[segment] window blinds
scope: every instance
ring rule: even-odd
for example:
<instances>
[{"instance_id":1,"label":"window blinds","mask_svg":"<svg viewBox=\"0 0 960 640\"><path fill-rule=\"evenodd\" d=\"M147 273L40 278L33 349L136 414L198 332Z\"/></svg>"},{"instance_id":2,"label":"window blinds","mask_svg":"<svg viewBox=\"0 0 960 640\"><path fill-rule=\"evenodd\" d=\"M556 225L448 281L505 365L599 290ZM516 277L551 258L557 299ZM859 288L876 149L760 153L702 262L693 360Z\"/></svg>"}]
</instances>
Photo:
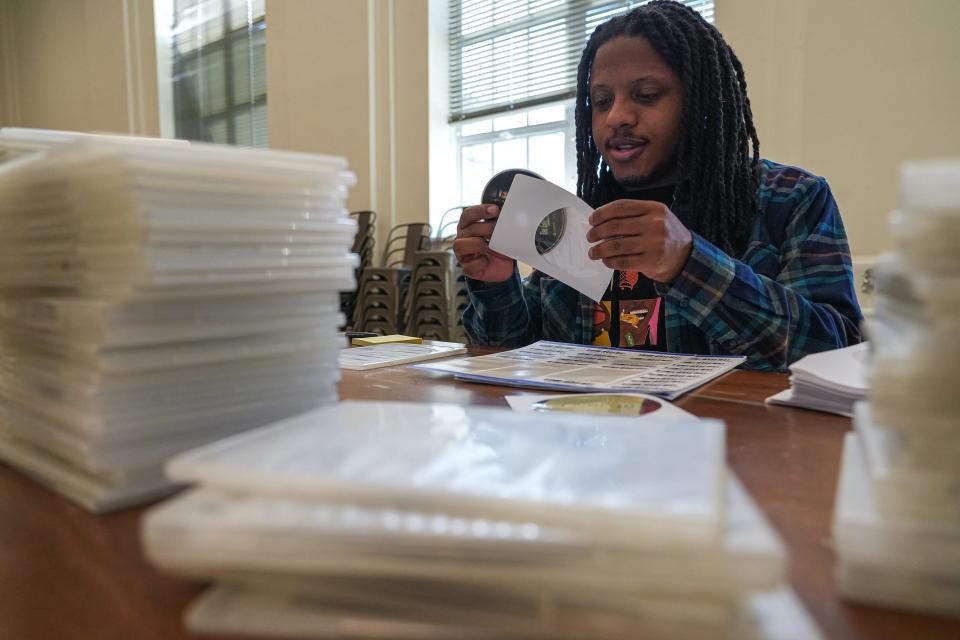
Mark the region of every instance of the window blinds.
<instances>
[{"instance_id":1,"label":"window blinds","mask_svg":"<svg viewBox=\"0 0 960 640\"><path fill-rule=\"evenodd\" d=\"M577 66L587 38L601 22L646 2L621 0L449 0L449 64L450 122L457 121L564 99L575 95ZM709 21L713 22L714 0L689 0L684 3L697 10Z\"/></svg>"},{"instance_id":2,"label":"window blinds","mask_svg":"<svg viewBox=\"0 0 960 640\"><path fill-rule=\"evenodd\" d=\"M265 20L265 0L173 0L173 80L176 136L180 138L253 147L267 147Z\"/></svg>"}]
</instances>

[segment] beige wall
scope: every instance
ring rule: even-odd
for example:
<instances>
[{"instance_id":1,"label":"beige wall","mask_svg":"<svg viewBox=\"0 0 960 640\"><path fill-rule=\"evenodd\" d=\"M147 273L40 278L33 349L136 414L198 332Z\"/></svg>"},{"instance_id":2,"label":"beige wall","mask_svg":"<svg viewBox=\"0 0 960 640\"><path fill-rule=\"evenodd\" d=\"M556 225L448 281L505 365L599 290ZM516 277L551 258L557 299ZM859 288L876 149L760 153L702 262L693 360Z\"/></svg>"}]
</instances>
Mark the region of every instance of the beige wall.
<instances>
[{"instance_id":1,"label":"beige wall","mask_svg":"<svg viewBox=\"0 0 960 640\"><path fill-rule=\"evenodd\" d=\"M366 1L338 2L323 0L270 0L267 4L267 81L269 141L272 148L346 155L359 179L358 185L351 197L351 208L368 208L370 192L370 88L367 80L370 57L368 38L369 5Z\"/></svg>"},{"instance_id":2,"label":"beige wall","mask_svg":"<svg viewBox=\"0 0 960 640\"><path fill-rule=\"evenodd\" d=\"M345 155L359 180L348 201L351 209L373 208L380 214L381 232L394 224L427 219L429 194L428 111L428 0L267 0L269 139L272 148ZM152 0L0 0L0 125L86 131L159 134L156 52Z\"/></svg>"},{"instance_id":3,"label":"beige wall","mask_svg":"<svg viewBox=\"0 0 960 640\"><path fill-rule=\"evenodd\" d=\"M898 167L906 159L960 154L960 74L956 66L960 58L960 1L946 0L717 0L717 24L744 63L763 155L782 162L796 164L827 177L838 200L856 256L873 255L891 247L886 228L886 214L897 205Z\"/></svg>"},{"instance_id":4,"label":"beige wall","mask_svg":"<svg viewBox=\"0 0 960 640\"><path fill-rule=\"evenodd\" d=\"M378 212L381 248L386 228L398 223L426 220L429 189L428 167L427 0L267 0L267 64L269 139L273 148L345 155L359 180L352 192L348 204L351 209L373 209Z\"/></svg>"},{"instance_id":5,"label":"beige wall","mask_svg":"<svg viewBox=\"0 0 960 640\"><path fill-rule=\"evenodd\" d=\"M13 62L8 53L7 43L12 39L11 21L9 15L9 0L0 0L0 128L13 122L13 92L9 78L13 68Z\"/></svg>"},{"instance_id":6,"label":"beige wall","mask_svg":"<svg viewBox=\"0 0 960 640\"><path fill-rule=\"evenodd\" d=\"M954 65L960 54L960 1L950 0L717 0L717 23L744 61L764 156L803 166L828 178L840 203L856 255L873 255L890 247L884 217L896 205L897 167L906 158L960 154L960 85ZM427 218L431 175L428 70L429 0L268 0L268 77L270 142L272 147L346 155L360 182L348 201L351 209L374 208L381 214L382 226ZM151 0L0 0L0 125L151 134L157 131L156 79ZM435 153L432 161L435 184L452 164Z\"/></svg>"},{"instance_id":7,"label":"beige wall","mask_svg":"<svg viewBox=\"0 0 960 640\"><path fill-rule=\"evenodd\" d=\"M5 125L68 130L157 134L157 112L155 58L153 43L152 4L149 0L2 0L0 28L0 57L5 64L0 80L0 122Z\"/></svg>"}]
</instances>

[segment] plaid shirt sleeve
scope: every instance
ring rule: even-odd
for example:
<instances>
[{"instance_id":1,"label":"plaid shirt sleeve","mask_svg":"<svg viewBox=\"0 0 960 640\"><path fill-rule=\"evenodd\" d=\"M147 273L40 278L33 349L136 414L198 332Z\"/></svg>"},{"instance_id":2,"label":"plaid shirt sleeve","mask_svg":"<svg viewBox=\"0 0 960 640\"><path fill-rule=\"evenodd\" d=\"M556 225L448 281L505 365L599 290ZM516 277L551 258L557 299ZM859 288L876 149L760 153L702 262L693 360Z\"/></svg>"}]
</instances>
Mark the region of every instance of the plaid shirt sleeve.
<instances>
[{"instance_id":1,"label":"plaid shirt sleeve","mask_svg":"<svg viewBox=\"0 0 960 640\"><path fill-rule=\"evenodd\" d=\"M463 318L464 328L471 344L475 344L514 348L526 345L539 339L539 330L541 323L541 315L539 289L539 275L536 271L530 278L522 281L516 268L512 278L500 283L489 283L467 278L470 303L464 311Z\"/></svg>"},{"instance_id":2,"label":"plaid shirt sleeve","mask_svg":"<svg viewBox=\"0 0 960 640\"><path fill-rule=\"evenodd\" d=\"M855 295L849 246L835 201L827 184L822 178L809 177L789 189L770 189L760 197L767 200L762 216L768 216L767 224L758 224L757 229L782 229L782 238L759 240L757 232L742 261L734 259L695 233L691 256L681 275L671 285L658 285L661 295L665 295L683 319L699 328L710 342L725 353L747 355L746 368L779 371L806 354L848 346L861 340L859 327L862 317Z\"/></svg>"}]
</instances>

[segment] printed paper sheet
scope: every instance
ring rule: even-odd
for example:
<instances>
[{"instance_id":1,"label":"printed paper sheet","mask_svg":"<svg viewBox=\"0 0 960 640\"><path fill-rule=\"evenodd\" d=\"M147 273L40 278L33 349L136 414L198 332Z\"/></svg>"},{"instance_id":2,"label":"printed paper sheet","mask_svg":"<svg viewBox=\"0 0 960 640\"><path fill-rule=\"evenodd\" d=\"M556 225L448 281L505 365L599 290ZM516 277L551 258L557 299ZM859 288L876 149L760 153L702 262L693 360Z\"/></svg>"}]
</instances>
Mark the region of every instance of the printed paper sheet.
<instances>
[{"instance_id":1,"label":"printed paper sheet","mask_svg":"<svg viewBox=\"0 0 960 640\"><path fill-rule=\"evenodd\" d=\"M744 356L708 356L647 352L636 350L577 345L547 341L540 341L525 347L491 355L457 359L444 362L416 365L420 368L456 374L456 379L522 387L576 391L598 391L647 393L671 399L704 384L746 361Z\"/></svg>"}]
</instances>

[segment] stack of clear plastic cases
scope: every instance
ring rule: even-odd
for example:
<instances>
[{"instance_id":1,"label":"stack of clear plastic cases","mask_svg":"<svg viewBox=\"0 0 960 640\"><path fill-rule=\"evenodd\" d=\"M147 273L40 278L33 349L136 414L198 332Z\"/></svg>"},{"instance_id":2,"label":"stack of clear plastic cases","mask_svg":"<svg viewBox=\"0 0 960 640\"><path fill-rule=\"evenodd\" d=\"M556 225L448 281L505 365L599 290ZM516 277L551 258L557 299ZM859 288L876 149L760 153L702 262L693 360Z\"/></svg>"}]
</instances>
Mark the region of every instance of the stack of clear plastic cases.
<instances>
[{"instance_id":1,"label":"stack of clear plastic cases","mask_svg":"<svg viewBox=\"0 0 960 640\"><path fill-rule=\"evenodd\" d=\"M869 401L856 406L854 421L856 436L847 439L834 524L839 560L839 582L842 593L851 599L960 616L960 393L960 362L955 354L960 350L960 193L960 163L959 159L907 164L902 171L901 208L891 216L891 230L897 249L876 265L876 313L865 325L872 345Z\"/></svg>"},{"instance_id":2,"label":"stack of clear plastic cases","mask_svg":"<svg viewBox=\"0 0 960 640\"><path fill-rule=\"evenodd\" d=\"M170 455L226 435L265 424L336 400L339 305L338 291L352 288L355 257L348 252L356 228L344 209L347 188L355 181L341 158L203 145L178 145L85 136L0 167L0 457L96 512L122 506L170 489L160 467Z\"/></svg>"},{"instance_id":3,"label":"stack of clear plastic cases","mask_svg":"<svg viewBox=\"0 0 960 640\"><path fill-rule=\"evenodd\" d=\"M0 128L0 163L8 162L18 158L61 146L74 141L83 140L91 141L128 142L136 144L148 144L185 147L189 146L189 142L184 140L153 138L142 138L127 136L96 134L68 131L10 127Z\"/></svg>"},{"instance_id":4,"label":"stack of clear plastic cases","mask_svg":"<svg viewBox=\"0 0 960 640\"><path fill-rule=\"evenodd\" d=\"M784 587L785 559L782 544L746 492L725 469L723 424L716 421L650 421L639 427L629 418L576 414L546 415L439 404L344 402L181 454L167 463L169 477L196 487L147 513L142 526L146 556L166 571L217 583L187 611L187 624L195 631L230 633L254 630L279 636L388 638L641 637L676 638L819 638L818 632L790 590ZM264 615L270 617L269 629L256 620Z\"/></svg>"}]
</instances>

